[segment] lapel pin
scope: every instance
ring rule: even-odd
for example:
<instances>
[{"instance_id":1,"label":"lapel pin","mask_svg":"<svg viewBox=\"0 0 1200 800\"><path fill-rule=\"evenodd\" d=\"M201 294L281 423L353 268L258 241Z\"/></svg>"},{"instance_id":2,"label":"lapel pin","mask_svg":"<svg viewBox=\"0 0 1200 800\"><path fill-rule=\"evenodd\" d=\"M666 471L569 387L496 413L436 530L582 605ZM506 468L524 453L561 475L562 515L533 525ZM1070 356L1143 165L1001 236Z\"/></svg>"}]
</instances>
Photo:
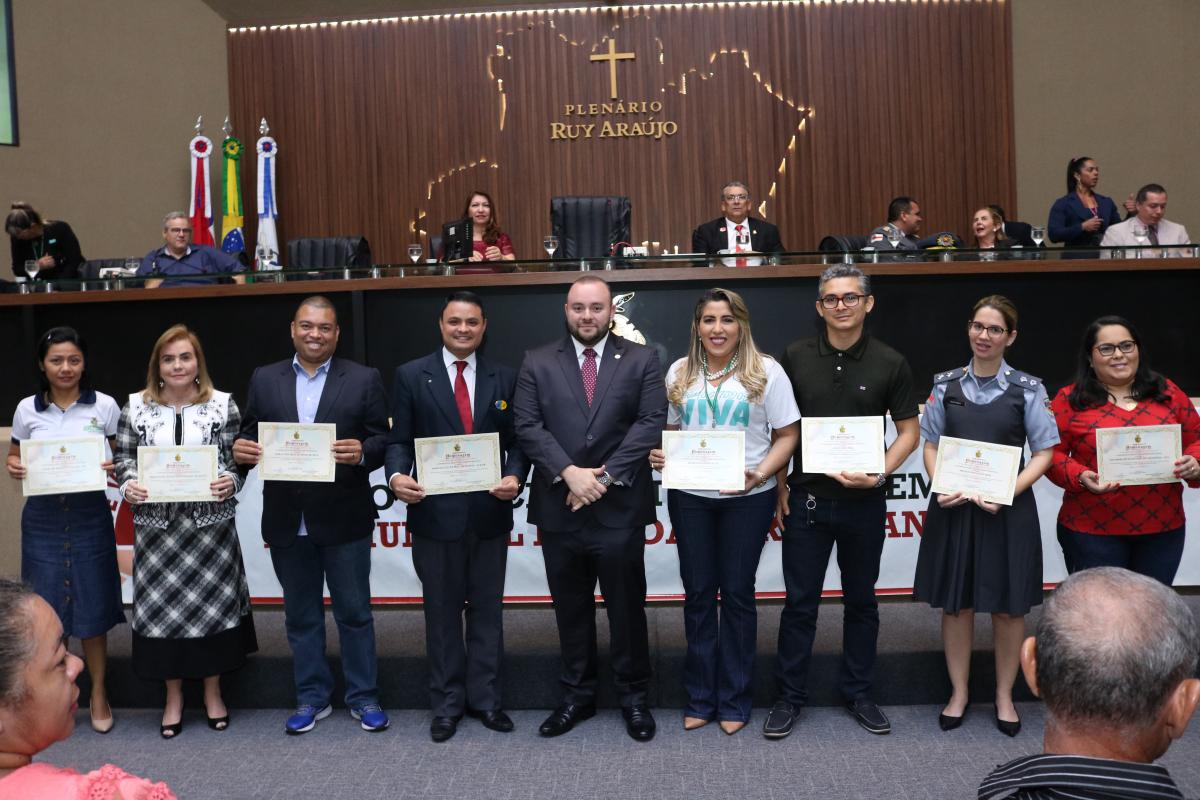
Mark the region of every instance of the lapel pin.
<instances>
[{"instance_id":1,"label":"lapel pin","mask_svg":"<svg viewBox=\"0 0 1200 800\"><path fill-rule=\"evenodd\" d=\"M498 400L493 404L497 409L502 411L507 409L508 405L505 400Z\"/></svg>"},{"instance_id":2,"label":"lapel pin","mask_svg":"<svg viewBox=\"0 0 1200 800\"><path fill-rule=\"evenodd\" d=\"M614 359L619 359L621 358L621 354L617 353L618 354L614 354Z\"/></svg>"}]
</instances>

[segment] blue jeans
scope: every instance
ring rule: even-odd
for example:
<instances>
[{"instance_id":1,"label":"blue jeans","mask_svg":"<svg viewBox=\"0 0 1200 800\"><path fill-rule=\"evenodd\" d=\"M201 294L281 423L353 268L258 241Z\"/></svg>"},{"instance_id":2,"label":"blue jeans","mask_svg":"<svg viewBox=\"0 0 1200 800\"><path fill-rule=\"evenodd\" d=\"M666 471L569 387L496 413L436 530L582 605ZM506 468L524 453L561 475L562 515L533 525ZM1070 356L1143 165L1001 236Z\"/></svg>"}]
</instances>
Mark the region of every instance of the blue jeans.
<instances>
[{"instance_id":1,"label":"blue jeans","mask_svg":"<svg viewBox=\"0 0 1200 800\"><path fill-rule=\"evenodd\" d=\"M1089 568L1105 566L1121 567L1151 577L1171 587L1182 556L1185 540L1185 527L1157 533L1129 535L1099 535L1074 531L1058 524L1057 533L1068 570L1071 574Z\"/></svg>"},{"instance_id":2,"label":"blue jeans","mask_svg":"<svg viewBox=\"0 0 1200 800\"><path fill-rule=\"evenodd\" d=\"M683 679L688 698L685 716L732 721L749 721L752 701L752 679L756 648L757 622L755 600L755 576L774 512L777 494L774 489L742 497L709 498L671 489L668 493L668 507L677 542L681 576L685 591L684 613L687 648ZM720 615L718 620L718 592L720 596Z\"/></svg>"},{"instance_id":3,"label":"blue jeans","mask_svg":"<svg viewBox=\"0 0 1200 800\"><path fill-rule=\"evenodd\" d=\"M328 583L334 618L338 628L345 685L345 704L352 708L378 703L376 647L370 596L371 538L334 545L316 545L306 536L297 538L292 546L270 548L273 566L284 593L285 622L289 644L293 654L293 666L298 705L322 707L330 702L334 686L334 678L325 653L326 644L323 595L323 581Z\"/></svg>"},{"instance_id":4,"label":"blue jeans","mask_svg":"<svg viewBox=\"0 0 1200 800\"><path fill-rule=\"evenodd\" d=\"M807 680L824 578L833 545L837 545L837 561L841 574L843 613L843 656L838 688L846 701L867 697L872 681L879 625L879 617L875 589L885 537L886 501L881 493L854 500L812 498L801 488L790 493L790 513L784 520L782 563L787 597L780 621L778 649L778 678L782 699L800 707L807 701Z\"/></svg>"}]
</instances>

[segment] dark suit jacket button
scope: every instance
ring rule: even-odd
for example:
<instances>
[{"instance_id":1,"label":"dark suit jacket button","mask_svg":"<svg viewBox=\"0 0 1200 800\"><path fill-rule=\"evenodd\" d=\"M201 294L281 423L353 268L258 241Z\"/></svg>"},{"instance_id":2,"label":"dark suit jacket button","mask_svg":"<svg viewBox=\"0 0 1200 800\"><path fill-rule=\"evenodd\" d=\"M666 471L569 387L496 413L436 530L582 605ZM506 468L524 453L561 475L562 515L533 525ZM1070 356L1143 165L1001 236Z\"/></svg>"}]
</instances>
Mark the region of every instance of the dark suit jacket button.
<instances>
[{"instance_id":1,"label":"dark suit jacket button","mask_svg":"<svg viewBox=\"0 0 1200 800\"><path fill-rule=\"evenodd\" d=\"M594 438L594 436L590 434L586 437L588 441L592 441Z\"/></svg>"}]
</instances>

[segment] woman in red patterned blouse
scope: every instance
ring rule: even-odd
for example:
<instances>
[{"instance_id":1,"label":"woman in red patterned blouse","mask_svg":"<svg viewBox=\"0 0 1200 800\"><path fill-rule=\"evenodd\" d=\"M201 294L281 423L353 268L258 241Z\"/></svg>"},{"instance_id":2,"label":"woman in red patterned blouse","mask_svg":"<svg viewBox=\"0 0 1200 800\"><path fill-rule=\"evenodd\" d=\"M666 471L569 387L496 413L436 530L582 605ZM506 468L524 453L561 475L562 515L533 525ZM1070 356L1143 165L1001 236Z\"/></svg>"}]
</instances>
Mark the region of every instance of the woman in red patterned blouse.
<instances>
[{"instance_id":1,"label":"woman in red patterned blouse","mask_svg":"<svg viewBox=\"0 0 1200 800\"><path fill-rule=\"evenodd\" d=\"M1104 316L1092 323L1084 334L1075 383L1060 390L1052 404L1060 432L1060 444L1055 447L1049 478L1065 491L1058 519L1058 535L1069 573L1097 566L1121 566L1171 584L1182 556L1185 526L1180 482L1145 485L1123 486L1114 482L1100 483L1096 458L1096 429L1154 425L1180 424L1184 456L1175 462L1174 476L1200 488L1200 417L1188 397L1172 382L1152 370L1141 359L1140 337L1131 323L1120 317Z\"/></svg>"}]
</instances>

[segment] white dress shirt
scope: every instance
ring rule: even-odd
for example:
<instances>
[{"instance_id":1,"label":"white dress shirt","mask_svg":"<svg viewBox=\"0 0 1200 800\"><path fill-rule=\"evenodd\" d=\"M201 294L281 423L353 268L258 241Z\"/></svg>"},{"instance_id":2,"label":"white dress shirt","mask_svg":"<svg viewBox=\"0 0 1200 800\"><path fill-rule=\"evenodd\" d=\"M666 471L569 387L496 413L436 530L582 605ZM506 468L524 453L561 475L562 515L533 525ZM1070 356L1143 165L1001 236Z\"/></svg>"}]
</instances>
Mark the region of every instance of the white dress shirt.
<instances>
[{"instance_id":1,"label":"white dress shirt","mask_svg":"<svg viewBox=\"0 0 1200 800\"><path fill-rule=\"evenodd\" d=\"M577 362L581 370L585 359L584 350L590 347L594 350L596 354L597 375L598 377L600 365L605 347L609 334L606 333L602 339L593 345L584 345L572 335L572 341L574 345L577 357Z\"/></svg>"}]
</instances>

